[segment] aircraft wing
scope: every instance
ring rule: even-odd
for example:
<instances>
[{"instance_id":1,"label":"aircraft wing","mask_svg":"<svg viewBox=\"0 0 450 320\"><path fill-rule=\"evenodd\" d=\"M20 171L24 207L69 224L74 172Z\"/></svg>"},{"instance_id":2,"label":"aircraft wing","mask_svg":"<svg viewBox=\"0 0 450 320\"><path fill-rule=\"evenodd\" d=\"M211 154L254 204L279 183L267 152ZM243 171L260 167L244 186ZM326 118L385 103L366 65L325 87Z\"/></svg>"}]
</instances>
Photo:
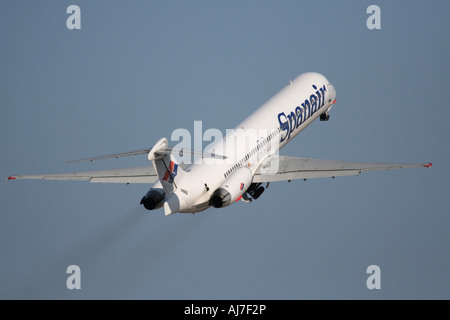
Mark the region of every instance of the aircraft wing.
<instances>
[{"instance_id":1,"label":"aircraft wing","mask_svg":"<svg viewBox=\"0 0 450 320\"><path fill-rule=\"evenodd\" d=\"M56 180L83 180L95 183L154 183L158 178L153 166L145 166L143 167L128 168L96 171L78 172L73 172L57 174L31 175L14 175L7 178L7 180L22 179Z\"/></svg>"},{"instance_id":2,"label":"aircraft wing","mask_svg":"<svg viewBox=\"0 0 450 320\"><path fill-rule=\"evenodd\" d=\"M257 183L299 179L320 178L353 175L358 175L363 172L369 171L384 170L419 167L430 167L432 163L423 163L409 164L397 163L365 162L352 162L316 159L300 157L282 156L273 155L264 161L256 171L254 175L253 182Z\"/></svg>"}]
</instances>

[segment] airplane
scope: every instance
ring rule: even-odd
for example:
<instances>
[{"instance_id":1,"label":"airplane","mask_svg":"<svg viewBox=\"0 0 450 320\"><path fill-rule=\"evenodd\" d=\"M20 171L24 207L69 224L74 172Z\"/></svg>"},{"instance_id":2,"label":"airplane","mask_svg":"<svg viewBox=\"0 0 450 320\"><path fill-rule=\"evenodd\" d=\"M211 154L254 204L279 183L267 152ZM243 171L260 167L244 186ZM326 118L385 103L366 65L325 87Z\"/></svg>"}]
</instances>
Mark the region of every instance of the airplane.
<instances>
[{"instance_id":1,"label":"airplane","mask_svg":"<svg viewBox=\"0 0 450 320\"><path fill-rule=\"evenodd\" d=\"M241 122L221 139L217 139L206 148L204 152L177 148L169 145L166 138L162 138L151 148L72 161L90 161L103 159L146 154L152 166L95 171L39 175L12 175L6 180L25 179L58 180L85 180L95 183L145 183L153 185L139 203L149 210L163 208L166 216L175 213L193 213L202 211L212 207L217 208L226 207L240 200L247 202L258 199L271 182L290 180L357 175L363 172L418 167L430 167L432 163L394 163L338 161L279 155L278 151L315 120L328 121L330 117L329 112L336 102L336 90L323 74L308 72L299 75ZM181 163L176 159L177 152L194 157L193 163Z\"/></svg>"}]
</instances>

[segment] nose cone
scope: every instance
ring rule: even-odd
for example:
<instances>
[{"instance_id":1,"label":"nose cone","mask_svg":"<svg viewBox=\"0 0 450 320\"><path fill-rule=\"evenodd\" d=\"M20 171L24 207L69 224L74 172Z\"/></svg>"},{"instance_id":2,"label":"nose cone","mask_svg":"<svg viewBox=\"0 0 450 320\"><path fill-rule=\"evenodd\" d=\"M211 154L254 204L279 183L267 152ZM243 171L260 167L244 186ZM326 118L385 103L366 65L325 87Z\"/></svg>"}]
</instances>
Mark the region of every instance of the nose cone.
<instances>
[{"instance_id":1,"label":"nose cone","mask_svg":"<svg viewBox=\"0 0 450 320\"><path fill-rule=\"evenodd\" d=\"M175 193L172 193L169 197L164 204L164 208L165 216L187 209L187 205L183 198Z\"/></svg>"},{"instance_id":2,"label":"nose cone","mask_svg":"<svg viewBox=\"0 0 450 320\"><path fill-rule=\"evenodd\" d=\"M330 85L330 89L329 87L331 94L331 96L333 101L336 100L336 92L334 87L331 83Z\"/></svg>"}]
</instances>

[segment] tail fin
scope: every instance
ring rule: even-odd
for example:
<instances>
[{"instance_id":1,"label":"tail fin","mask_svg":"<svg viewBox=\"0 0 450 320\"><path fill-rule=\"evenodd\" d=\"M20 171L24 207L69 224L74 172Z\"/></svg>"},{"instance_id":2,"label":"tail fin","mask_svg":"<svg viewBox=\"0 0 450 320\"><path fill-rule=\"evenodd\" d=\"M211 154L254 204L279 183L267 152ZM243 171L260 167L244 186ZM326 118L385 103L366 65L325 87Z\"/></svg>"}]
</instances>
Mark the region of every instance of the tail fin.
<instances>
[{"instance_id":1,"label":"tail fin","mask_svg":"<svg viewBox=\"0 0 450 320\"><path fill-rule=\"evenodd\" d=\"M174 192L177 190L177 183L186 172L180 167L175 158L172 154L166 151L168 147L168 143L166 138L161 138L154 146L150 151L148 155L148 159L152 162L165 193L166 199Z\"/></svg>"}]
</instances>

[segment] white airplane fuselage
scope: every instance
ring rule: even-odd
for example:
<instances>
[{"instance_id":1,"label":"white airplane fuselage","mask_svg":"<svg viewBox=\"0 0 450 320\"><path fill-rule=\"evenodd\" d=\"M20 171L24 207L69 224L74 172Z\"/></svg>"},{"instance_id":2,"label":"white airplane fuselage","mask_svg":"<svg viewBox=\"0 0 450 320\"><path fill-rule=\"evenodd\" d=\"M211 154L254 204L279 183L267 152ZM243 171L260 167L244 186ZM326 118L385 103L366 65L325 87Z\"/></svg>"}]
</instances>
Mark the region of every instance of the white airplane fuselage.
<instances>
[{"instance_id":1,"label":"white airplane fuselage","mask_svg":"<svg viewBox=\"0 0 450 320\"><path fill-rule=\"evenodd\" d=\"M230 205L241 197L252 184L252 178L256 170L267 157L275 153L290 141L313 121L322 114L328 115L328 111L335 101L336 95L334 88L322 74L310 72L302 74L297 77L235 127L233 131L225 136L223 140L216 141L207 147L207 151L226 156L226 160L210 160L208 164L204 158L202 163L194 163L190 165L181 173L178 167L178 173L174 180L165 183L174 183L176 186L170 195L165 194L165 202L161 201L155 209L164 205L165 215L177 212L184 212L191 213L205 210L211 206L218 207ZM162 190L161 179L154 184L151 190Z\"/></svg>"}]
</instances>

